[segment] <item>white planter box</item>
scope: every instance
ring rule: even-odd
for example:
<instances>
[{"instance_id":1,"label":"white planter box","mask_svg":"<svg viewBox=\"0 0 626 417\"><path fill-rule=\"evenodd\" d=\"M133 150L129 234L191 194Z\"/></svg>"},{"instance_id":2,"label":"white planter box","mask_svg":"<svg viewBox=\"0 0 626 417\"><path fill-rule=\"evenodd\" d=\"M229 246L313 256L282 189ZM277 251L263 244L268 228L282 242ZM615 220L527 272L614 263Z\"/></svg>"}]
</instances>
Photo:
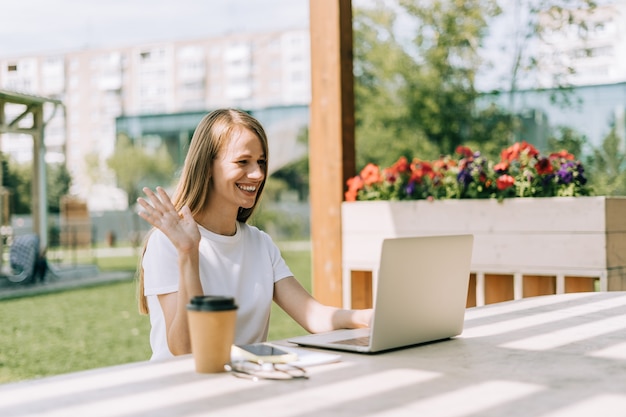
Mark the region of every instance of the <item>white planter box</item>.
<instances>
[{"instance_id":1,"label":"white planter box","mask_svg":"<svg viewBox=\"0 0 626 417\"><path fill-rule=\"evenodd\" d=\"M563 293L563 280L565 276L594 277L600 280L600 290L626 290L626 197L557 197L552 198L522 198L506 199L501 202L491 199L461 200L344 202L342 206L342 227L344 306L350 306L351 271L372 271L375 282L382 240L388 237L455 234L474 234L474 246L471 272L476 274L476 305L484 304L484 274L512 274L515 278L515 298L522 298L523 275L550 275L556 277L556 293Z\"/></svg>"}]
</instances>

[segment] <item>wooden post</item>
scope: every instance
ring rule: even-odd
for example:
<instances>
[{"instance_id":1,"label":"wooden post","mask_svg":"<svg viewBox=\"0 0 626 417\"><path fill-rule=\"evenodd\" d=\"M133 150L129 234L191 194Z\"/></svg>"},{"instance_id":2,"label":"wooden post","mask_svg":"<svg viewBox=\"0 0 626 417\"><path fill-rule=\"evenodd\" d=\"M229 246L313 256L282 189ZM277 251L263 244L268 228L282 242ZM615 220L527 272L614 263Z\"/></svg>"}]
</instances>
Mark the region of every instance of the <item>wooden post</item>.
<instances>
[{"instance_id":1,"label":"wooden post","mask_svg":"<svg viewBox=\"0 0 626 417\"><path fill-rule=\"evenodd\" d=\"M33 211L32 215L34 232L39 236L40 242L40 251L48 246L48 218L46 169L45 156L46 151L44 139L43 103L33 107L33 127L32 131L33 141L33 172L32 185Z\"/></svg>"},{"instance_id":2,"label":"wooden post","mask_svg":"<svg viewBox=\"0 0 626 417\"><path fill-rule=\"evenodd\" d=\"M351 0L310 0L311 75L312 97L310 108L309 154L310 160L310 180L313 295L322 303L337 306L342 305L342 253L341 230L341 206L346 181L355 171L354 126L354 103L352 57L352 11Z\"/></svg>"},{"instance_id":3,"label":"wooden post","mask_svg":"<svg viewBox=\"0 0 626 417\"><path fill-rule=\"evenodd\" d=\"M351 271L351 308L360 309L373 308L373 282L372 271Z\"/></svg>"}]
</instances>

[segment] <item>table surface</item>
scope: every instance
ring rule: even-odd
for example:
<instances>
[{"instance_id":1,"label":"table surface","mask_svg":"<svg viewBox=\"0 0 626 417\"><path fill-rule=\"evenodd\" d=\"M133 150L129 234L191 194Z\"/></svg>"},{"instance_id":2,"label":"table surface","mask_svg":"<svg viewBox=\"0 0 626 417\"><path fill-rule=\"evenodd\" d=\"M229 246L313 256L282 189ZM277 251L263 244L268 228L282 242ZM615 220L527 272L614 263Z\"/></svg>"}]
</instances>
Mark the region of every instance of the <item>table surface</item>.
<instances>
[{"instance_id":1,"label":"table surface","mask_svg":"<svg viewBox=\"0 0 626 417\"><path fill-rule=\"evenodd\" d=\"M191 355L157 363L141 362L9 384L0 385L0 416L152 416L190 416L214 414L221 416L430 416L546 416L626 416L626 292L598 292L553 295L529 298L467 309L464 333L453 339L372 355L341 353L341 362L310 367L308 380L274 381L254 381L236 378L229 374L198 374L194 372Z\"/></svg>"}]
</instances>

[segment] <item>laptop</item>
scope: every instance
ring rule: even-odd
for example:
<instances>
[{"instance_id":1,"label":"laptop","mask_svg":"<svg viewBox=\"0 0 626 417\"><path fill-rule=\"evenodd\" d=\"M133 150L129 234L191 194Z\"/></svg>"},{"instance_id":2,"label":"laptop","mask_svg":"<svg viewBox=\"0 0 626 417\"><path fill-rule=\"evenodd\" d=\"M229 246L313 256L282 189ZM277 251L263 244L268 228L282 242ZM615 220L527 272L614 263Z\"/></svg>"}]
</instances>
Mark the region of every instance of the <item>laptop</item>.
<instances>
[{"instance_id":1,"label":"laptop","mask_svg":"<svg viewBox=\"0 0 626 417\"><path fill-rule=\"evenodd\" d=\"M374 295L374 310L371 328L339 330L291 338L287 341L303 346L364 353L372 353L451 338L462 333L467 299L473 243L473 235L445 235L439 236L389 238L383 240L378 277Z\"/></svg>"}]
</instances>

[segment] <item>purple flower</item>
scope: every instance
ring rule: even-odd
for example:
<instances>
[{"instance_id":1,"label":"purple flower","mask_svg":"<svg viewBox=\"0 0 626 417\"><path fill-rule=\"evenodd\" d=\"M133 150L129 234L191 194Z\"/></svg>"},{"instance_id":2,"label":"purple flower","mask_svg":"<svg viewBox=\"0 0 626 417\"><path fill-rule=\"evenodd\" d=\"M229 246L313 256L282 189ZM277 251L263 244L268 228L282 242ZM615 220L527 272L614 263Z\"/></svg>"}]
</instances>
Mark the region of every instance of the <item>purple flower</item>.
<instances>
[{"instance_id":1,"label":"purple flower","mask_svg":"<svg viewBox=\"0 0 626 417\"><path fill-rule=\"evenodd\" d=\"M410 181L405 188L405 191L408 196L412 195L415 190L415 183L414 181Z\"/></svg>"},{"instance_id":2,"label":"purple flower","mask_svg":"<svg viewBox=\"0 0 626 417\"><path fill-rule=\"evenodd\" d=\"M458 182L464 186L466 186L472 181L472 177L469 171L470 170L462 170L458 173L457 178Z\"/></svg>"},{"instance_id":3,"label":"purple flower","mask_svg":"<svg viewBox=\"0 0 626 417\"><path fill-rule=\"evenodd\" d=\"M548 174L541 177L540 176L542 183L543 186L547 186L553 179L554 178L554 174Z\"/></svg>"},{"instance_id":4,"label":"purple flower","mask_svg":"<svg viewBox=\"0 0 626 417\"><path fill-rule=\"evenodd\" d=\"M558 177L560 183L566 184L570 184L573 181L574 177L573 170L575 166L573 162L569 162L564 163L559 169L557 173Z\"/></svg>"},{"instance_id":5,"label":"purple flower","mask_svg":"<svg viewBox=\"0 0 626 417\"><path fill-rule=\"evenodd\" d=\"M577 163L577 171L578 175L577 176L578 180L581 185L585 185L587 182L587 180L585 176L584 175L584 168L582 164L581 163Z\"/></svg>"}]
</instances>

